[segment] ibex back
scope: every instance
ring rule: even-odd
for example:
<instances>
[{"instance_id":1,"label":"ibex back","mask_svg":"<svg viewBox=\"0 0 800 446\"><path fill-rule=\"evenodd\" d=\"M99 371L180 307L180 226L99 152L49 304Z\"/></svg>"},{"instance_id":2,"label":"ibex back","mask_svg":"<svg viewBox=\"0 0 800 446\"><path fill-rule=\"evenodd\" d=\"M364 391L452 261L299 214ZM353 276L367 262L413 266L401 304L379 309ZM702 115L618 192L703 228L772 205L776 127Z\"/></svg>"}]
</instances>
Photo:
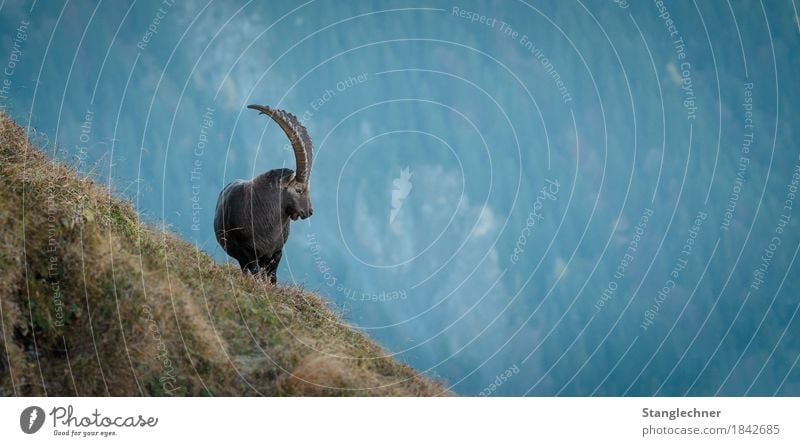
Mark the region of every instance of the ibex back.
<instances>
[{"instance_id":1,"label":"ibex back","mask_svg":"<svg viewBox=\"0 0 800 446\"><path fill-rule=\"evenodd\" d=\"M308 182L313 154L312 145L306 129L295 116L287 112L260 105L249 105L248 108L254 109L272 118L288 136L296 158L296 172L289 169L275 169L262 173L250 181L236 180L230 183L221 191L217 203L214 224L216 238L227 254L236 259L244 272L266 275L272 284L277 281L276 272L282 256L283 247L288 239L290 220L305 219L313 215Z\"/></svg>"}]
</instances>

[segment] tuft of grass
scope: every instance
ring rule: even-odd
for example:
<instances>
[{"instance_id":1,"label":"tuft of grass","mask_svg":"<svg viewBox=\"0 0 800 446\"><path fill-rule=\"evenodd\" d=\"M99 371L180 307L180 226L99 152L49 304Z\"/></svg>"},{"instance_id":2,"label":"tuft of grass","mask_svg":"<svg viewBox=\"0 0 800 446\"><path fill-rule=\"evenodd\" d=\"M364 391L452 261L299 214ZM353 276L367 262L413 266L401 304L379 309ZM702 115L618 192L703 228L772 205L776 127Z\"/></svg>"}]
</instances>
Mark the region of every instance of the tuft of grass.
<instances>
[{"instance_id":1,"label":"tuft of grass","mask_svg":"<svg viewBox=\"0 0 800 446\"><path fill-rule=\"evenodd\" d=\"M41 396L118 396L387 395L448 395L443 386L391 358L366 336L347 327L317 296L296 287L274 286L242 274L237 268L220 264L175 235L143 223L129 202L121 200L65 164L51 160L29 142L22 128L0 112L0 337L0 395Z\"/></svg>"}]
</instances>

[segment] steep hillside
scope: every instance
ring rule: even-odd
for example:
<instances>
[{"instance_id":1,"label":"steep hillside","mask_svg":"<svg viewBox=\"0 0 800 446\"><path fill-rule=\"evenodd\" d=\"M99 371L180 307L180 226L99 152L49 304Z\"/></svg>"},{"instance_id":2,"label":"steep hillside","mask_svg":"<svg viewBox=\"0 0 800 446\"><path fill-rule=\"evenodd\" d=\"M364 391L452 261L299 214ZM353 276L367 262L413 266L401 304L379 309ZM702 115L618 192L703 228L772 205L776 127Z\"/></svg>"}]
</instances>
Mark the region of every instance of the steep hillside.
<instances>
[{"instance_id":1,"label":"steep hillside","mask_svg":"<svg viewBox=\"0 0 800 446\"><path fill-rule=\"evenodd\" d=\"M272 286L244 275L236 268L215 263L209 256L170 233L141 222L130 203L113 197L108 191L30 145L23 130L5 115L0 114L0 349L0 395L98 396L181 395L436 395L445 393L444 388L391 358L364 335L347 327L317 296L294 287Z\"/></svg>"}]
</instances>

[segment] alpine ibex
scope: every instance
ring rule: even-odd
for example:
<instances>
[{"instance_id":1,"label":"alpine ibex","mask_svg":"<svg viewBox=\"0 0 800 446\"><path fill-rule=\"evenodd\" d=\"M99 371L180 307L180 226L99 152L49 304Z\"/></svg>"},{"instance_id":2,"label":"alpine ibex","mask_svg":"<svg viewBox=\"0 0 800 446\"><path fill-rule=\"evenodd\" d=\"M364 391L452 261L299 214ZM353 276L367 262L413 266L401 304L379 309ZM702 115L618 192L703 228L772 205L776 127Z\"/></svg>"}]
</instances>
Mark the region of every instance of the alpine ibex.
<instances>
[{"instance_id":1,"label":"alpine ibex","mask_svg":"<svg viewBox=\"0 0 800 446\"><path fill-rule=\"evenodd\" d=\"M288 238L290 220L305 219L313 214L308 183L312 160L312 143L306 129L292 113L260 105L248 105L248 107L272 118L288 136L296 158L296 172L286 168L270 170L249 181L236 180L228 184L221 192L217 202L214 223L215 237L227 254L236 259L244 272L266 274L271 283L277 283L276 271L282 256L282 249Z\"/></svg>"}]
</instances>

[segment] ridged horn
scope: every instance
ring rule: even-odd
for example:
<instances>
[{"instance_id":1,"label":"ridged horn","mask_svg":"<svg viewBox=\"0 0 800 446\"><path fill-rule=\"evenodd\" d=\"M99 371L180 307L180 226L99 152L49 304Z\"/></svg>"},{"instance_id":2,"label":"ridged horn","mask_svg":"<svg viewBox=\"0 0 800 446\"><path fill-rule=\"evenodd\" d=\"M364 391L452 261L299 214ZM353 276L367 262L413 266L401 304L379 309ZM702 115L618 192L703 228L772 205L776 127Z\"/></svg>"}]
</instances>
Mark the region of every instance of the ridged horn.
<instances>
[{"instance_id":1,"label":"ridged horn","mask_svg":"<svg viewBox=\"0 0 800 446\"><path fill-rule=\"evenodd\" d=\"M312 161L313 154L312 143L306 128L301 124L295 115L280 109L273 109L268 106L264 106L255 104L252 104L247 107L255 110L272 118L282 129L289 139L295 155L296 161L296 167L295 176L296 180L304 183L308 182Z\"/></svg>"}]
</instances>

